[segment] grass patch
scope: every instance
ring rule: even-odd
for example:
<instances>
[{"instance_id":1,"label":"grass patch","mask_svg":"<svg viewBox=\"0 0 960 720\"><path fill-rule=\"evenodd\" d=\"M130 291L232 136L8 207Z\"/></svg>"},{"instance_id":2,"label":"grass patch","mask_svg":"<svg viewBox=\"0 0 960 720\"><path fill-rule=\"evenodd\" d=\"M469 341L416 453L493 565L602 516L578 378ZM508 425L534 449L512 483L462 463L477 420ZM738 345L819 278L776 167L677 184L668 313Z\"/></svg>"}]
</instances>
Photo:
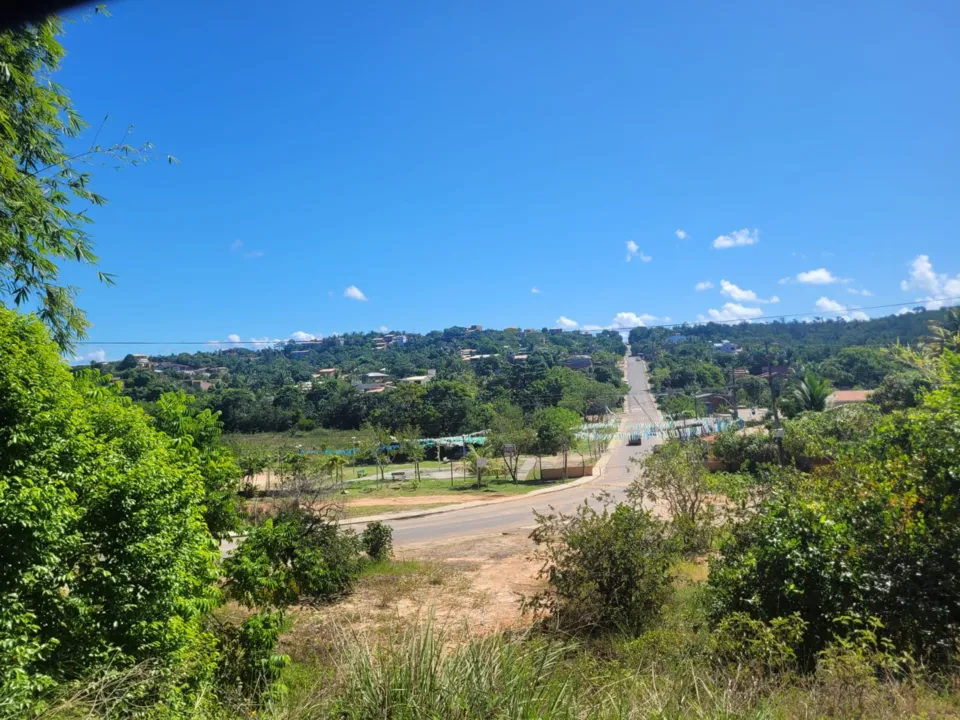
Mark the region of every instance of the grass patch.
<instances>
[{"instance_id":1,"label":"grass patch","mask_svg":"<svg viewBox=\"0 0 960 720\"><path fill-rule=\"evenodd\" d=\"M452 482L449 478L443 479L424 478L418 485L410 481L394 482L388 479L384 482L379 482L374 478L366 478L350 483L347 488L349 494L362 497L400 497L424 495L453 494L463 493L467 494L486 493L501 495L521 495L534 490L561 484L562 481L545 481L533 479L525 479L515 483L510 477L483 478L482 486L478 488L475 478L462 479L462 476L455 476Z\"/></svg>"},{"instance_id":2,"label":"grass patch","mask_svg":"<svg viewBox=\"0 0 960 720\"><path fill-rule=\"evenodd\" d=\"M443 507L452 503L423 503L425 504L403 505L380 505L356 506L344 505L341 516L342 519L348 519L393 513L397 513Z\"/></svg>"}]
</instances>

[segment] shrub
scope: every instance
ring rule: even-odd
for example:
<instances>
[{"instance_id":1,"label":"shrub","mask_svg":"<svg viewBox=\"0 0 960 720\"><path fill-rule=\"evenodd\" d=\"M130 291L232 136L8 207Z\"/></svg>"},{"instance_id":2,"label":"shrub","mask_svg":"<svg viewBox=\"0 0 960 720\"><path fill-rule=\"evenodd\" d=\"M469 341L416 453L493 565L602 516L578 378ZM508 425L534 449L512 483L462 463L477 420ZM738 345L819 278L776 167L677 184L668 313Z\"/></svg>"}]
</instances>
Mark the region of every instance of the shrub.
<instances>
[{"instance_id":1,"label":"shrub","mask_svg":"<svg viewBox=\"0 0 960 720\"><path fill-rule=\"evenodd\" d=\"M274 653L278 640L285 627L283 611L262 611L246 618L240 625L226 624L218 628L218 643L220 655L217 677L218 690L228 703L238 703L257 702L266 691L279 694L283 690L276 682L289 662L289 657Z\"/></svg>"},{"instance_id":2,"label":"shrub","mask_svg":"<svg viewBox=\"0 0 960 720\"><path fill-rule=\"evenodd\" d=\"M717 626L715 636L715 651L718 658L725 662L750 668L754 673L763 674L788 670L795 665L797 658L796 649L801 644L806 626L805 621L796 613L786 617L776 617L769 622L753 619L748 614L737 612L724 617Z\"/></svg>"},{"instance_id":3,"label":"shrub","mask_svg":"<svg viewBox=\"0 0 960 720\"><path fill-rule=\"evenodd\" d=\"M648 501L654 503L662 502L666 504L671 520L672 529L686 553L700 553L710 547L717 517L716 496L711 487L710 474L704 466L705 448L698 442L672 440L660 446L660 452L645 455L639 471L627 490L628 497L637 504Z\"/></svg>"},{"instance_id":4,"label":"shrub","mask_svg":"<svg viewBox=\"0 0 960 720\"><path fill-rule=\"evenodd\" d=\"M631 634L639 633L656 618L671 591L671 566L676 557L676 544L670 535L667 525L648 511L621 504L611 510L608 505L598 512L585 503L571 516L560 514L536 515L537 527L530 536L539 547L538 556L544 563L539 576L547 578L552 590L528 599L530 608L548 610L558 624L565 627L602 630L619 629Z\"/></svg>"},{"instance_id":5,"label":"shrub","mask_svg":"<svg viewBox=\"0 0 960 720\"><path fill-rule=\"evenodd\" d=\"M767 433L749 433L732 429L727 429L719 432L711 445L711 451L714 457L724 463L727 471L736 472L743 470L754 471L760 464L777 462L776 448Z\"/></svg>"},{"instance_id":6,"label":"shrub","mask_svg":"<svg viewBox=\"0 0 960 720\"><path fill-rule=\"evenodd\" d=\"M761 621L796 613L809 625L800 653L808 667L833 638L837 617L879 618L894 646L936 663L949 660L955 650L960 622L960 534L960 502L956 478L960 476L960 358L946 351L943 364L944 386L927 394L921 406L884 420L861 444L857 456L842 453L835 465L783 492L775 493L750 519L735 528L712 567L709 582L715 591L714 620L740 610Z\"/></svg>"},{"instance_id":7,"label":"shrub","mask_svg":"<svg viewBox=\"0 0 960 720\"><path fill-rule=\"evenodd\" d=\"M74 380L43 326L35 319L0 308L0 602L0 698L28 704L35 689L84 676L108 661L116 668L151 662L159 683L167 671L185 674L176 687L155 687L172 709L212 676L216 659L212 636L202 630L201 620L220 600L214 585L217 554L204 519L204 485L201 469L165 434L156 430L144 412L117 395L115 386L89 370Z\"/></svg>"},{"instance_id":8,"label":"shrub","mask_svg":"<svg viewBox=\"0 0 960 720\"><path fill-rule=\"evenodd\" d=\"M361 544L364 550L372 560L379 561L388 559L392 553L392 528L384 523L377 521L367 525L360 538Z\"/></svg>"},{"instance_id":9,"label":"shrub","mask_svg":"<svg viewBox=\"0 0 960 720\"><path fill-rule=\"evenodd\" d=\"M227 592L247 607L269 606L282 607L304 599L324 602L336 598L350 589L360 569L359 542L354 533L341 531L336 524L302 513L288 512L253 529L248 537L224 563Z\"/></svg>"}]
</instances>

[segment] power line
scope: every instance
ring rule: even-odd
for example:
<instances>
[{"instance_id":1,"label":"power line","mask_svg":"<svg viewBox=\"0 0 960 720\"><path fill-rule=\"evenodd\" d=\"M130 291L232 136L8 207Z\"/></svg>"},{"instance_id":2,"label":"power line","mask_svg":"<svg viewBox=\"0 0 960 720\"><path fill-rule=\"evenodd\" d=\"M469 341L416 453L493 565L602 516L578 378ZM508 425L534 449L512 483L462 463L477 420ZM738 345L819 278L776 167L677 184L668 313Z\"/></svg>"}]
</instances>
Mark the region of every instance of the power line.
<instances>
[{"instance_id":1,"label":"power line","mask_svg":"<svg viewBox=\"0 0 960 720\"><path fill-rule=\"evenodd\" d=\"M332 338L297 341L287 339L236 341L209 340L205 341L159 341L153 340L131 341L104 341L82 340L75 343L82 345L202 345L214 347L221 346L231 346L260 345L271 346L283 343L298 345L320 345L330 342ZM797 313L769 315L749 318L738 318L723 320L702 320L609 328L618 331L627 331L636 329L678 328L691 325L718 324L739 324L745 322L766 321L810 316L811 312L801 312ZM840 311L821 312L817 317L825 315L842 315L852 312L910 306L919 306L932 302L943 302L960 301L959 296L926 300L894 303L862 307L854 307Z\"/></svg>"}]
</instances>

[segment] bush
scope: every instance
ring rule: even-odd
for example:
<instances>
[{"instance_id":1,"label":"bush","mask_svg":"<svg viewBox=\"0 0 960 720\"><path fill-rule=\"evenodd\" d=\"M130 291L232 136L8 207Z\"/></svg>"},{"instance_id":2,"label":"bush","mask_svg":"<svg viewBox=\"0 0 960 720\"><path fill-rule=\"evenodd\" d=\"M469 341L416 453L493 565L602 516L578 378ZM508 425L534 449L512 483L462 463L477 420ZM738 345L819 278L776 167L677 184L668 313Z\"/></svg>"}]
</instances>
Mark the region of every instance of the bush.
<instances>
[{"instance_id":1,"label":"bush","mask_svg":"<svg viewBox=\"0 0 960 720\"><path fill-rule=\"evenodd\" d=\"M634 636L648 626L658 615L671 590L671 568L676 556L676 546L666 524L647 511L624 504L618 505L611 512L608 505L599 513L585 503L571 517L560 514L536 515L537 527L530 536L539 547L538 557L545 562L539 576L547 578L552 590L528 599L529 607L549 611L558 625L569 628L601 630L619 629Z\"/></svg>"},{"instance_id":2,"label":"bush","mask_svg":"<svg viewBox=\"0 0 960 720\"><path fill-rule=\"evenodd\" d=\"M392 553L392 528L384 523L377 521L367 525L360 538L361 545L366 553L372 560L379 561L388 559Z\"/></svg>"},{"instance_id":3,"label":"bush","mask_svg":"<svg viewBox=\"0 0 960 720\"><path fill-rule=\"evenodd\" d=\"M158 684L169 671L182 674L176 687L154 687L173 711L180 703L189 704L199 685L211 679L216 659L213 637L202 629L202 619L218 602L215 567L217 553L204 519L204 484L201 470L170 436L156 430L147 414L117 394L115 386L90 370L74 379L42 325L35 319L0 308L0 605L0 706L26 707L37 689L85 676L109 661L115 669L151 662Z\"/></svg>"},{"instance_id":4,"label":"bush","mask_svg":"<svg viewBox=\"0 0 960 720\"><path fill-rule=\"evenodd\" d=\"M722 461L726 465L725 469L731 472L738 472L742 470L753 471L761 464L778 462L776 447L767 433L746 432L732 429L727 429L719 432L711 445L711 451L715 459Z\"/></svg>"},{"instance_id":5,"label":"bush","mask_svg":"<svg viewBox=\"0 0 960 720\"><path fill-rule=\"evenodd\" d=\"M894 646L932 662L947 662L955 651L960 625L960 501L956 478L960 476L960 356L944 354L944 387L926 394L922 406L885 419L859 445L858 454L842 453L834 465L784 491L773 494L750 519L735 528L712 567L709 582L715 591L714 620L739 611L764 621L796 613L809 625L799 654L808 667L834 637L836 617L879 618Z\"/></svg>"},{"instance_id":6,"label":"bush","mask_svg":"<svg viewBox=\"0 0 960 720\"><path fill-rule=\"evenodd\" d=\"M718 658L725 662L750 669L757 674L765 674L792 669L797 661L796 649L801 645L806 626L805 621L796 613L786 617L776 617L769 622L753 619L748 614L736 612L724 617L717 626L715 636L715 651Z\"/></svg>"},{"instance_id":7,"label":"bush","mask_svg":"<svg viewBox=\"0 0 960 720\"><path fill-rule=\"evenodd\" d=\"M332 600L350 590L360 568L360 545L354 533L341 531L337 525L305 513L283 513L252 530L248 537L224 563L227 591L237 601L249 607L268 606L283 607L304 599L323 602Z\"/></svg>"},{"instance_id":8,"label":"bush","mask_svg":"<svg viewBox=\"0 0 960 720\"><path fill-rule=\"evenodd\" d=\"M274 653L278 640L285 627L283 611L264 611L247 617L240 625L226 624L218 627L218 642L220 657L217 678L218 691L228 704L245 704L251 701L257 702L265 692L280 693L283 689L275 683L280 677L283 670L289 663L289 657Z\"/></svg>"}]
</instances>

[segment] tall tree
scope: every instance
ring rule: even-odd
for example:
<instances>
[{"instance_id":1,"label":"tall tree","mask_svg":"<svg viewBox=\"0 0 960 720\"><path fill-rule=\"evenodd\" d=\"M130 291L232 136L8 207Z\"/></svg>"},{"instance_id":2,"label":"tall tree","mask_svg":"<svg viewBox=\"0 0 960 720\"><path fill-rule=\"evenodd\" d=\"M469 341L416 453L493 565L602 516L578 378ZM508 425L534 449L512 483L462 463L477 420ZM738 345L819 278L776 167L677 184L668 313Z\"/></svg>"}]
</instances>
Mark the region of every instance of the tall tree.
<instances>
[{"instance_id":1,"label":"tall tree","mask_svg":"<svg viewBox=\"0 0 960 720\"><path fill-rule=\"evenodd\" d=\"M801 410L823 411L826 407L826 402L833 389L829 381L816 375L813 371L807 371L799 384L794 390L793 395Z\"/></svg>"},{"instance_id":2,"label":"tall tree","mask_svg":"<svg viewBox=\"0 0 960 720\"><path fill-rule=\"evenodd\" d=\"M66 91L51 79L65 53L57 38L63 31L60 19L52 17L35 24L23 25L0 32L0 200L0 296L12 299L14 305L35 308L61 350L70 349L75 341L85 335L90 323L75 303L76 289L60 282L58 262L72 261L94 267L98 261L88 229L91 221L81 204L103 205L107 200L90 189L91 174L83 167L95 158L115 164L141 162L152 157L152 147L148 142L137 149L126 143L129 131L114 145L101 145L99 130L88 147L77 152L69 148L87 126L73 106ZM98 271L99 280L112 284L113 277Z\"/></svg>"}]
</instances>

